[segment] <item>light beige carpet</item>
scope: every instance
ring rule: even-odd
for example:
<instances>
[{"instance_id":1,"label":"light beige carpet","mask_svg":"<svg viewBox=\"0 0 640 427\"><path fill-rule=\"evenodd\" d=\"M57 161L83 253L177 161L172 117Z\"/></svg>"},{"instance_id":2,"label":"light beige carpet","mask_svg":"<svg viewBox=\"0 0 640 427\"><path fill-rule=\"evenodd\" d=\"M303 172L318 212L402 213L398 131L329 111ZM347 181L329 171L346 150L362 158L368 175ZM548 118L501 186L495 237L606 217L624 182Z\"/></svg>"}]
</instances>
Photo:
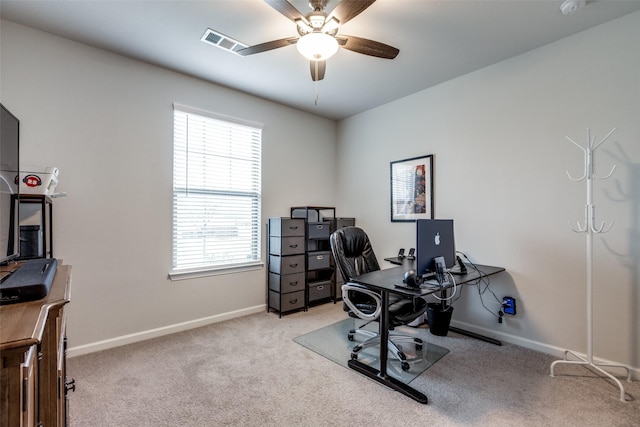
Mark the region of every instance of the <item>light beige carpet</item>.
<instances>
[{"instance_id":1,"label":"light beige carpet","mask_svg":"<svg viewBox=\"0 0 640 427\"><path fill-rule=\"evenodd\" d=\"M276 314L260 313L160 338L69 359L68 374L76 379L76 392L69 395L71 427L218 426L523 426L640 426L640 382L625 383L628 402L619 402L618 388L582 367L568 366L558 369L555 379L548 375L553 357L512 345L497 346L451 333L446 337L429 336L429 341L451 351L413 381L411 385L427 393L429 404L423 405L384 387L294 342L293 338L344 319L341 304L327 304L278 318Z\"/></svg>"}]
</instances>

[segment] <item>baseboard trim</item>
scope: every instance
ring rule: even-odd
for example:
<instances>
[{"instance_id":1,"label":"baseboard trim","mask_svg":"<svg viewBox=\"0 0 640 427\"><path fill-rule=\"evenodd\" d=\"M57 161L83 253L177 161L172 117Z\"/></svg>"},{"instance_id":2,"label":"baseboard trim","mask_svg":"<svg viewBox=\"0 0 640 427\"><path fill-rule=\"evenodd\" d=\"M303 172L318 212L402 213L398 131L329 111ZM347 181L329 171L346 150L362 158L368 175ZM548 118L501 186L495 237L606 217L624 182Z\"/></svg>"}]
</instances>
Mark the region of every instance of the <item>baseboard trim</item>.
<instances>
[{"instance_id":1,"label":"baseboard trim","mask_svg":"<svg viewBox=\"0 0 640 427\"><path fill-rule=\"evenodd\" d=\"M551 355L561 359L565 358L565 352L568 350L582 357L587 358L586 354L576 351L547 344L540 342L501 332L458 321L452 320L451 325L455 327L482 335L522 347ZM629 366L617 361L611 361L606 359L594 358L596 363L601 364L624 365L630 370L632 379L636 380L640 379L640 368ZM613 370L612 368L612 373L618 374L623 371L619 369Z\"/></svg>"},{"instance_id":2,"label":"baseboard trim","mask_svg":"<svg viewBox=\"0 0 640 427\"><path fill-rule=\"evenodd\" d=\"M267 309L265 304L203 318L193 320L150 330L135 333L79 346L71 347L67 350L67 357L70 358L125 345L158 337L196 328L264 311Z\"/></svg>"}]
</instances>

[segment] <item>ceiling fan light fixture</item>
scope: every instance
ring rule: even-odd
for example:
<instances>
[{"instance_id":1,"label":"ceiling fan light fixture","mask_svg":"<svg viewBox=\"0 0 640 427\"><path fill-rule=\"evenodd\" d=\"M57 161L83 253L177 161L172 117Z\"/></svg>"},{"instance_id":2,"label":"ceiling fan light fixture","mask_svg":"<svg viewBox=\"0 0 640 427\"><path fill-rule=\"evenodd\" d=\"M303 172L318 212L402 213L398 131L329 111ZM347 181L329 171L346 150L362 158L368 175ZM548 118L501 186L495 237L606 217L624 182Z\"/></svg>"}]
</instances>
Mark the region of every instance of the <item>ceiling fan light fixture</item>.
<instances>
[{"instance_id":1,"label":"ceiling fan light fixture","mask_svg":"<svg viewBox=\"0 0 640 427\"><path fill-rule=\"evenodd\" d=\"M299 19L295 21L295 22L297 26L299 35L303 35L309 33L313 31L313 28L306 21L302 19Z\"/></svg>"},{"instance_id":2,"label":"ceiling fan light fixture","mask_svg":"<svg viewBox=\"0 0 640 427\"><path fill-rule=\"evenodd\" d=\"M326 33L331 33L332 31L336 31L339 27L339 21L334 17L332 17L325 21L323 28L322 26L322 31Z\"/></svg>"},{"instance_id":3,"label":"ceiling fan light fixture","mask_svg":"<svg viewBox=\"0 0 640 427\"><path fill-rule=\"evenodd\" d=\"M334 55L338 50L339 46L337 40L332 36L319 32L313 32L303 36L297 41L296 46L299 52L306 58L313 61L323 61Z\"/></svg>"},{"instance_id":4,"label":"ceiling fan light fixture","mask_svg":"<svg viewBox=\"0 0 640 427\"><path fill-rule=\"evenodd\" d=\"M326 15L324 13L320 12L313 12L308 15L307 16L308 21L309 19L310 24L314 29L318 29L322 28L324 24L326 19Z\"/></svg>"}]
</instances>

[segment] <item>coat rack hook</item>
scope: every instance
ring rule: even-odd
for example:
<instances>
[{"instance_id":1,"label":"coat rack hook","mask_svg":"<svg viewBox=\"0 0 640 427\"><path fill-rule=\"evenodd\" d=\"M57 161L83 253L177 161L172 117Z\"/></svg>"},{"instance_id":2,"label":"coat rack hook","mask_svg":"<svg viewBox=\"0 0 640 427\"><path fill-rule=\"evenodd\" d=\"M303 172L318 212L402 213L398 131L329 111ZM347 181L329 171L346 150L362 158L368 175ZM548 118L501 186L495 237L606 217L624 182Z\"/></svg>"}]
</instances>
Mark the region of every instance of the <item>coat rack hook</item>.
<instances>
[{"instance_id":1,"label":"coat rack hook","mask_svg":"<svg viewBox=\"0 0 640 427\"><path fill-rule=\"evenodd\" d=\"M592 148L592 151L594 151L603 143L615 132L617 128L615 126L597 145ZM595 140L595 135L594 133L593 140L594 142Z\"/></svg>"},{"instance_id":2,"label":"coat rack hook","mask_svg":"<svg viewBox=\"0 0 640 427\"><path fill-rule=\"evenodd\" d=\"M576 226L575 229L569 220L568 222L569 226L572 230L573 231L577 233L582 233L586 232L588 228L585 224L585 226L583 226L578 222L576 222Z\"/></svg>"},{"instance_id":3,"label":"coat rack hook","mask_svg":"<svg viewBox=\"0 0 640 427\"><path fill-rule=\"evenodd\" d=\"M605 223L603 222L599 228L596 228L592 223L591 227L591 231L597 234L603 233L607 233L612 227L613 226L613 222L608 225L605 230Z\"/></svg>"},{"instance_id":4,"label":"coat rack hook","mask_svg":"<svg viewBox=\"0 0 640 427\"><path fill-rule=\"evenodd\" d=\"M587 161L588 155L588 151L578 143L566 135L565 138L571 142L575 145L581 150L583 151L584 155L584 172L583 176L579 178L574 178L567 170L566 173L570 180L575 181L581 181L587 178L588 172L587 167L588 159Z\"/></svg>"},{"instance_id":5,"label":"coat rack hook","mask_svg":"<svg viewBox=\"0 0 640 427\"><path fill-rule=\"evenodd\" d=\"M598 177L595 179L607 179L612 176L615 170L617 165L614 165L608 175L602 177Z\"/></svg>"}]
</instances>

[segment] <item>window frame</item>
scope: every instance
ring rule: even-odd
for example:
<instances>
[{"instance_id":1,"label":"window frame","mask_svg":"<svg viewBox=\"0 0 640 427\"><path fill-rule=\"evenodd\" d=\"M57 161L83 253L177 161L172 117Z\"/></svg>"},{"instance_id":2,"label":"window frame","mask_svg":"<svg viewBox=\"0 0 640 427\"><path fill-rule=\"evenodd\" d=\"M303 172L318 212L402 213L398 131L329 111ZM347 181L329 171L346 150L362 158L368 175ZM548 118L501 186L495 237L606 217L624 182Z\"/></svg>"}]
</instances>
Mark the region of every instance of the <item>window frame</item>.
<instances>
[{"instance_id":1,"label":"window frame","mask_svg":"<svg viewBox=\"0 0 640 427\"><path fill-rule=\"evenodd\" d=\"M261 180L262 168L262 124L174 103L173 105L172 172L172 227L171 268L169 274L170 280L179 280L260 269L264 267L264 263L262 259L262 184ZM257 177L247 178L251 185L251 190L239 190L237 186L232 192L229 188L221 189L210 188L203 192L200 188L196 192L217 197L253 197L251 203L257 203L257 208L248 211L251 215L250 227L251 237L250 252L256 256L246 262L214 263L192 267L181 267L177 264L176 253L179 240L176 220L178 197L188 193L190 188L188 182L185 186L177 187L176 175L178 166L176 157L177 143L177 112L202 118L202 123L210 119L231 126L237 125L244 128L251 128L250 132L256 132L258 136L257 147L249 147L254 152L251 161L252 171L257 171ZM185 150L190 149L187 141ZM184 160L187 165L189 160ZM257 166L255 161L257 154ZM255 187L257 179L257 190Z\"/></svg>"}]
</instances>

